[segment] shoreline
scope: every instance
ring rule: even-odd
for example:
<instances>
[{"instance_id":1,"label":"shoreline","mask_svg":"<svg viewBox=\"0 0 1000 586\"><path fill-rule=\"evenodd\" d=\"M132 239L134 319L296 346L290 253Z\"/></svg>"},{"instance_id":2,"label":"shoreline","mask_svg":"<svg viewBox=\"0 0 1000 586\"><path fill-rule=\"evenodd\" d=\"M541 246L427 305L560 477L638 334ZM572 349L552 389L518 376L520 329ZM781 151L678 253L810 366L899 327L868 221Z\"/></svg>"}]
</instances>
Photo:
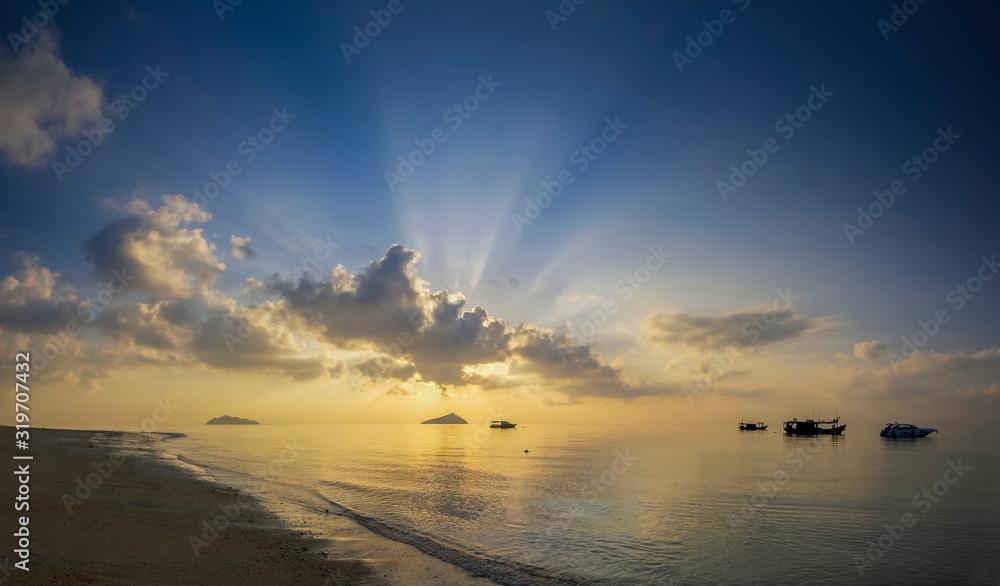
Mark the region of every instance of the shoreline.
<instances>
[{"instance_id":1,"label":"shoreline","mask_svg":"<svg viewBox=\"0 0 1000 586\"><path fill-rule=\"evenodd\" d=\"M0 510L5 511L3 551L0 555L0 584L311 584L327 586L338 584L410 584L430 581L442 583L493 584L410 546L374 534L346 518L332 518L318 539L310 528L299 528L250 495L161 460L153 440L130 432L67 430L31 428L29 511L15 511L16 485L0 493ZM30 542L30 572L14 568L17 516L29 516ZM120 450L91 440L99 434L111 434L121 440L135 439L135 449ZM0 426L8 446L14 442L14 427Z\"/></svg>"}]
</instances>

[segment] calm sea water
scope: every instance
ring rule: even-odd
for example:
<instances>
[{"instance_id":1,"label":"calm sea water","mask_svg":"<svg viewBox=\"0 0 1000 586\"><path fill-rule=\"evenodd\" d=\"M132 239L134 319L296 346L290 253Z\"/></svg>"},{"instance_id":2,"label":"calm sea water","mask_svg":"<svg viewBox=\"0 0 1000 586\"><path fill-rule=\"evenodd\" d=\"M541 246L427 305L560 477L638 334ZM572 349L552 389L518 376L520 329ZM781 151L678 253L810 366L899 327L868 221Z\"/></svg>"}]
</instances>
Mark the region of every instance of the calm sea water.
<instances>
[{"instance_id":1,"label":"calm sea water","mask_svg":"<svg viewBox=\"0 0 1000 586\"><path fill-rule=\"evenodd\" d=\"M874 429L856 429L841 437L794 438L773 432L739 432L734 426L658 428L630 426L527 425L510 431L469 425L207 426L171 429L187 435L160 442L162 448L220 481L256 494L288 518L321 532L330 515L350 516L367 528L505 584L607 583L612 584L902 584L907 583L1000 584L1000 452L996 438L954 437L949 434L918 440L885 440Z\"/></svg>"}]
</instances>

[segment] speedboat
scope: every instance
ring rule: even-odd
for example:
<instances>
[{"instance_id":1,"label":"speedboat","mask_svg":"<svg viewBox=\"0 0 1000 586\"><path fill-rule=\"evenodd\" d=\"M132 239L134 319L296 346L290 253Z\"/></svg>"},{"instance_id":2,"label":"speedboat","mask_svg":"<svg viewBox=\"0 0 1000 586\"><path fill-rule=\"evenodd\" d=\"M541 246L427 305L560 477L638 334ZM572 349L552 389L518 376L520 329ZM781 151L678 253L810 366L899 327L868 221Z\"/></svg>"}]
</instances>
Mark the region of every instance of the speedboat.
<instances>
[{"instance_id":1,"label":"speedboat","mask_svg":"<svg viewBox=\"0 0 1000 586\"><path fill-rule=\"evenodd\" d=\"M739 425L739 430L746 430L751 431L756 430L763 431L767 429L767 425L762 422L753 423L749 422L745 423L741 421Z\"/></svg>"},{"instance_id":2,"label":"speedboat","mask_svg":"<svg viewBox=\"0 0 1000 586\"><path fill-rule=\"evenodd\" d=\"M508 429L512 429L516 427L517 423L511 423L505 420L492 420L491 423L490 428Z\"/></svg>"},{"instance_id":3,"label":"speedboat","mask_svg":"<svg viewBox=\"0 0 1000 586\"><path fill-rule=\"evenodd\" d=\"M879 432L881 437L904 437L908 438L917 437L924 437L939 430L931 428L919 428L911 424L907 424L895 422L896 423L887 423L885 428Z\"/></svg>"},{"instance_id":4,"label":"speedboat","mask_svg":"<svg viewBox=\"0 0 1000 586\"><path fill-rule=\"evenodd\" d=\"M784 422L783 427L786 434L791 435L804 435L808 436L825 434L826 435L841 435L846 428L846 424L839 424L839 417L829 420L819 420L807 419L803 421L796 419Z\"/></svg>"}]
</instances>

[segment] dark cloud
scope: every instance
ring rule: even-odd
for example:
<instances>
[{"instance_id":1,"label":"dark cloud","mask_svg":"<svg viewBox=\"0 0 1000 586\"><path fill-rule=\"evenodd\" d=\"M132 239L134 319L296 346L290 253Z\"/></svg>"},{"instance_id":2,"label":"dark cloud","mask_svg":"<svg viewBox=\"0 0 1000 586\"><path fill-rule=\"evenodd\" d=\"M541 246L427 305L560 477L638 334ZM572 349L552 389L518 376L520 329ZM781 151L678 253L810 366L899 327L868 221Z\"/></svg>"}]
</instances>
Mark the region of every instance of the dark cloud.
<instances>
[{"instance_id":1,"label":"dark cloud","mask_svg":"<svg viewBox=\"0 0 1000 586\"><path fill-rule=\"evenodd\" d=\"M417 374L416 368L412 364L407 361L399 361L383 354L379 354L366 359L360 362L356 366L357 370L372 380L391 379L402 381L409 380Z\"/></svg>"},{"instance_id":2,"label":"dark cloud","mask_svg":"<svg viewBox=\"0 0 1000 586\"><path fill-rule=\"evenodd\" d=\"M19 332L30 333L52 333L63 330L69 323L83 320L76 314L81 306L69 284L60 278L60 274L38 264L38 258L32 255L21 255L23 267L20 273L6 277L0 283L0 329L7 333Z\"/></svg>"},{"instance_id":3,"label":"dark cloud","mask_svg":"<svg viewBox=\"0 0 1000 586\"><path fill-rule=\"evenodd\" d=\"M248 237L240 237L235 235L231 235L230 242L232 246L232 256L237 259L246 260L254 259L257 255L251 246L251 239Z\"/></svg>"},{"instance_id":4,"label":"dark cloud","mask_svg":"<svg viewBox=\"0 0 1000 586\"><path fill-rule=\"evenodd\" d=\"M206 320L199 323L193 337L192 349L193 357L205 364L219 369L248 371L266 371L278 373L300 380L309 380L346 372L341 361L329 361L317 356L304 358L289 336L271 327L268 320L255 319L254 312L266 311L262 307L238 315L217 309L212 310Z\"/></svg>"},{"instance_id":5,"label":"dark cloud","mask_svg":"<svg viewBox=\"0 0 1000 586\"><path fill-rule=\"evenodd\" d=\"M466 366L511 362L510 376L521 379L523 385L535 385L579 396L632 396L673 393L675 389L627 382L622 371L606 363L586 345L578 345L567 335L532 326L512 327L480 306L466 310L463 296L440 291L432 293L413 268L420 255L415 251L394 244L382 258L370 264L355 278L339 268L329 280L317 281L307 274L294 281L270 281L268 288L281 295L284 308L336 346L356 349L365 346L387 357L378 362L365 362L358 366L382 376L388 366L408 362L415 371L397 371L393 378L416 375L423 381L439 385L463 385L485 383L491 388L498 388L497 378L467 373ZM557 386L546 385L546 379Z\"/></svg>"},{"instance_id":6,"label":"dark cloud","mask_svg":"<svg viewBox=\"0 0 1000 586\"><path fill-rule=\"evenodd\" d=\"M511 375L526 374L536 375L543 381L553 381L561 383L563 392L571 396L596 396L626 398L656 395L675 395L683 392L681 388L673 385L661 385L642 382L634 383L626 380L623 370L607 363L586 344L578 344L567 334L529 325L521 325L514 330L512 344L513 360L510 371Z\"/></svg>"},{"instance_id":7,"label":"dark cloud","mask_svg":"<svg viewBox=\"0 0 1000 586\"><path fill-rule=\"evenodd\" d=\"M308 273L295 280L271 280L266 287L271 291L280 295L289 311L302 318L312 328L321 332L326 340L343 347L354 347L360 342L374 342L380 344L396 343L399 334L413 331L424 319L418 292L411 281L412 265L419 257L418 252L396 245L389 249L381 260L373 262L357 277L348 274L340 266L333 281L315 281Z\"/></svg>"},{"instance_id":8,"label":"dark cloud","mask_svg":"<svg viewBox=\"0 0 1000 586\"><path fill-rule=\"evenodd\" d=\"M648 342L663 346L688 346L700 350L719 350L729 347L759 347L798 337L804 334L822 329L827 320L820 318L808 318L792 308L777 310L765 307L754 309L748 309L725 315L694 315L686 313L676 313L656 312L646 317L642 325Z\"/></svg>"},{"instance_id":9,"label":"dark cloud","mask_svg":"<svg viewBox=\"0 0 1000 586\"><path fill-rule=\"evenodd\" d=\"M325 377L337 378L346 373L346 366L342 361L314 356L303 356L291 333L274 320L276 316L273 305L238 311L228 307L210 305L203 300L162 301L152 304L139 303L111 308L99 316L94 323L100 331L114 342L120 354L151 364L200 364L221 370L280 374L301 380Z\"/></svg>"},{"instance_id":10,"label":"dark cloud","mask_svg":"<svg viewBox=\"0 0 1000 586\"><path fill-rule=\"evenodd\" d=\"M206 222L211 216L195 204L178 195L162 196L163 205L154 210L141 200L132 200L127 207L130 215L108 225L85 241L84 247L86 258L94 265L96 279L103 281L113 278L117 275L125 275L130 290L142 291L158 299L198 296L206 291L226 267L215 257L215 246L206 239L201 229L186 228L189 224Z\"/></svg>"}]
</instances>

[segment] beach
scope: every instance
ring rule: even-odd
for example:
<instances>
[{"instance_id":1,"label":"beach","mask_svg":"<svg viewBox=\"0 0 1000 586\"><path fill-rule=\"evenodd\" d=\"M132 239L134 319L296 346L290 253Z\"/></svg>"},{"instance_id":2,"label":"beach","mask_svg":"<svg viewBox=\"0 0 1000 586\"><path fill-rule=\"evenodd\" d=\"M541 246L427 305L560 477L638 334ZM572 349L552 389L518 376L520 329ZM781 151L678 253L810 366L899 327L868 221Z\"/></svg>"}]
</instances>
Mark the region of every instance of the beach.
<instances>
[{"instance_id":1,"label":"beach","mask_svg":"<svg viewBox=\"0 0 1000 586\"><path fill-rule=\"evenodd\" d=\"M5 521L0 583L21 584L401 584L431 581L442 583L490 583L406 545L376 536L344 519L330 520L338 528L337 539L319 539L305 531L293 529L244 493L205 480L159 459L152 447L141 447L122 453L110 446L91 440L97 432L38 429L31 429L29 510L15 512L16 485L5 482L0 504ZM19 559L14 553L18 517L29 516L30 554L27 573L13 566ZM14 428L2 427L5 446L14 444ZM159 440L155 435L144 438L149 445Z\"/></svg>"}]
</instances>

